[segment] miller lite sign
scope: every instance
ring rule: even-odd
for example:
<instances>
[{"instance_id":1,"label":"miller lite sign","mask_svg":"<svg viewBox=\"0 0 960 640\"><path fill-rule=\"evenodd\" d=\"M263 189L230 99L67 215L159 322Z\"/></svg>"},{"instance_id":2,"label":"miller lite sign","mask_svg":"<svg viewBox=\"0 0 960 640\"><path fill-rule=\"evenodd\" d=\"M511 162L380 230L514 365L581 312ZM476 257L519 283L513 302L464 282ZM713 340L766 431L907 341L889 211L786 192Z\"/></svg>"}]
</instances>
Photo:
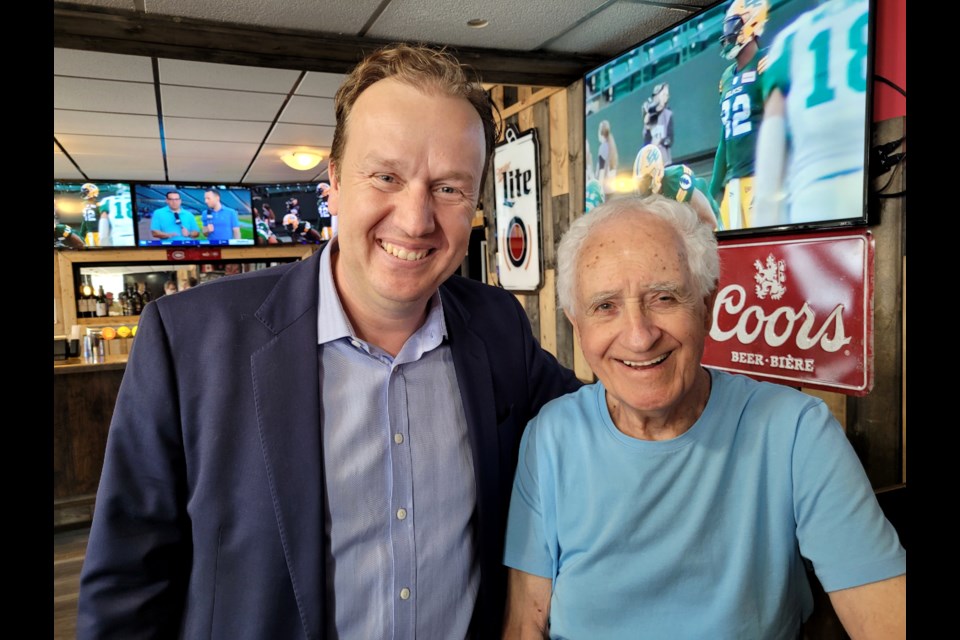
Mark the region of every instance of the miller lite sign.
<instances>
[{"instance_id":1,"label":"miller lite sign","mask_svg":"<svg viewBox=\"0 0 960 640\"><path fill-rule=\"evenodd\" d=\"M788 385L810 387L860 396L867 394L873 386L873 237L868 231L858 230L823 234L720 242L721 277L712 312L712 323L703 358L703 365Z\"/></svg>"},{"instance_id":2,"label":"miller lite sign","mask_svg":"<svg viewBox=\"0 0 960 640\"><path fill-rule=\"evenodd\" d=\"M541 285L540 183L539 172L539 146L535 128L519 136L514 126L509 126L505 134L506 141L496 147L494 154L497 243L497 263L499 282L506 290L536 291Z\"/></svg>"}]
</instances>

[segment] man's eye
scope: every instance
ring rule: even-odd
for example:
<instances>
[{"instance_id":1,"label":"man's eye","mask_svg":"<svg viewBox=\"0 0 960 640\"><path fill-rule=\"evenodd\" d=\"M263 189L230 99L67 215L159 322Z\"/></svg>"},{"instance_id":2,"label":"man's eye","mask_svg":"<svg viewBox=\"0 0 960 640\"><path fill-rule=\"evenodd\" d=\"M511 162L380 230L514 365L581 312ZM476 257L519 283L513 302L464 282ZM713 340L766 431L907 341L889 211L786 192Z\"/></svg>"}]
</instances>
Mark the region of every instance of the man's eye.
<instances>
[{"instance_id":1,"label":"man's eye","mask_svg":"<svg viewBox=\"0 0 960 640\"><path fill-rule=\"evenodd\" d=\"M447 197L450 196L459 196L462 192L454 186L443 185L436 188L436 190L439 195Z\"/></svg>"},{"instance_id":2,"label":"man's eye","mask_svg":"<svg viewBox=\"0 0 960 640\"><path fill-rule=\"evenodd\" d=\"M594 310L600 312L609 311L615 308L612 302L603 302L598 304L594 308Z\"/></svg>"},{"instance_id":3,"label":"man's eye","mask_svg":"<svg viewBox=\"0 0 960 640\"><path fill-rule=\"evenodd\" d=\"M393 177L393 176L386 174L380 174L376 176L377 180L384 182L391 183L395 181Z\"/></svg>"}]
</instances>

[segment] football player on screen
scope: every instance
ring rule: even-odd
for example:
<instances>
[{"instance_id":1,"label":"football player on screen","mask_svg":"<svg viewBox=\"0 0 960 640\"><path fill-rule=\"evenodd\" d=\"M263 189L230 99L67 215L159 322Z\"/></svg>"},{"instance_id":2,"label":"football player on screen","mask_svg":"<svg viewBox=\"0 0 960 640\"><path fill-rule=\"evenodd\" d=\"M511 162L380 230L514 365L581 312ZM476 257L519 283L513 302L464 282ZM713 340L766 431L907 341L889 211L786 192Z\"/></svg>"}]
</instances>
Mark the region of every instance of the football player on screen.
<instances>
[{"instance_id":1,"label":"football player on screen","mask_svg":"<svg viewBox=\"0 0 960 640\"><path fill-rule=\"evenodd\" d=\"M646 196L655 193L671 199L690 204L703 222L715 230L722 229L719 206L709 194L707 184L703 179L696 176L688 166L681 164L665 166L662 150L655 144L648 144L640 149L634 163L633 174L636 191L639 195Z\"/></svg>"},{"instance_id":2,"label":"football player on screen","mask_svg":"<svg viewBox=\"0 0 960 640\"><path fill-rule=\"evenodd\" d=\"M301 242L310 243L321 243L323 240L320 234L313 228L309 221L301 220L299 214L299 200L295 197L291 197L285 202L287 212L283 219L283 226L295 240L299 238Z\"/></svg>"},{"instance_id":3,"label":"football player on screen","mask_svg":"<svg viewBox=\"0 0 960 640\"><path fill-rule=\"evenodd\" d=\"M86 248L82 239L69 225L59 223L58 216L56 210L56 201L54 201L54 249L58 248L81 249Z\"/></svg>"},{"instance_id":4,"label":"football player on screen","mask_svg":"<svg viewBox=\"0 0 960 640\"><path fill-rule=\"evenodd\" d=\"M99 187L92 183L86 183L81 186L80 195L83 202L82 215L82 220L79 234L87 247L100 246L100 236L99 238L100 225L99 221L101 217L105 217L106 213L101 211L98 205L99 191Z\"/></svg>"},{"instance_id":5,"label":"football player on screen","mask_svg":"<svg viewBox=\"0 0 960 640\"><path fill-rule=\"evenodd\" d=\"M327 240L331 239L337 233L337 217L330 214L328 203L329 193L331 187L328 182L319 182L316 188L318 215L319 222L322 226L322 237Z\"/></svg>"},{"instance_id":6,"label":"football player on screen","mask_svg":"<svg viewBox=\"0 0 960 640\"><path fill-rule=\"evenodd\" d=\"M125 184L118 184L114 194L106 196L99 202L98 209L99 213L98 228L99 242L100 246L135 246L132 202L129 191L129 187Z\"/></svg>"},{"instance_id":7,"label":"football player on screen","mask_svg":"<svg viewBox=\"0 0 960 640\"><path fill-rule=\"evenodd\" d=\"M862 215L863 203L866 94L867 82L868 0L832 0L801 15L777 35L770 49L769 64L762 79L765 101L764 117L758 140L755 194L755 226L769 226L858 217Z\"/></svg>"},{"instance_id":8,"label":"football player on screen","mask_svg":"<svg viewBox=\"0 0 960 640\"><path fill-rule=\"evenodd\" d=\"M719 87L720 101L721 132L708 191L712 197L720 201L722 229L746 228L751 226L755 156L758 129L763 115L763 104L760 77L766 65L765 53L761 50L759 41L767 21L769 6L768 0L733 0L726 13L721 40L721 54L727 59L733 61L722 74Z\"/></svg>"}]
</instances>

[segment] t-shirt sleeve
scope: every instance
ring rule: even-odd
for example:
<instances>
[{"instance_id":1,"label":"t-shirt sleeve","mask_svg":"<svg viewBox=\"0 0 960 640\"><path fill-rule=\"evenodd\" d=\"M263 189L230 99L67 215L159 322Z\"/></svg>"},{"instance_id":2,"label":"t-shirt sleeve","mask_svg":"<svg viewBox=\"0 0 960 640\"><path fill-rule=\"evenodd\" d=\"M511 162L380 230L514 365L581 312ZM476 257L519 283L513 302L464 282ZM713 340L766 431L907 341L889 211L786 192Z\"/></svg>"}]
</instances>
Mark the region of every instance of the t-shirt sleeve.
<instances>
[{"instance_id":1,"label":"t-shirt sleeve","mask_svg":"<svg viewBox=\"0 0 960 640\"><path fill-rule=\"evenodd\" d=\"M238 212L235 210L231 210L231 228L235 228L240 226Z\"/></svg>"},{"instance_id":2,"label":"t-shirt sleeve","mask_svg":"<svg viewBox=\"0 0 960 640\"><path fill-rule=\"evenodd\" d=\"M537 420L535 417L526 428L521 440L517 468L511 498L507 527L504 560L504 565L538 576L553 579L555 566L547 539L537 447Z\"/></svg>"},{"instance_id":3,"label":"t-shirt sleeve","mask_svg":"<svg viewBox=\"0 0 960 640\"><path fill-rule=\"evenodd\" d=\"M883 514L868 478L847 437L822 400L808 406L801 415L795 438L793 458L794 506L801 555L811 561L818 578L826 592L853 587L901 575L906 571L905 552L893 527Z\"/></svg>"}]
</instances>

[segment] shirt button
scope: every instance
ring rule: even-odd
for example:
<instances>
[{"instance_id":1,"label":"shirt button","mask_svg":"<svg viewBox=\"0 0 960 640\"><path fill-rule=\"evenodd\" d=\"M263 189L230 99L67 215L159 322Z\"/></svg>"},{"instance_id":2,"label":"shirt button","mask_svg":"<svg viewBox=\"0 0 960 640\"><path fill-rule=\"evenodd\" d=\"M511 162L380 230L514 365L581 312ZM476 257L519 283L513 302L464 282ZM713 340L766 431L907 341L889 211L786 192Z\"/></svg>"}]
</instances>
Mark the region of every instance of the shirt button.
<instances>
[{"instance_id":1,"label":"shirt button","mask_svg":"<svg viewBox=\"0 0 960 640\"><path fill-rule=\"evenodd\" d=\"M399 508L396 513L397 517L400 521L405 519L407 515L407 511L403 508Z\"/></svg>"},{"instance_id":2,"label":"shirt button","mask_svg":"<svg viewBox=\"0 0 960 640\"><path fill-rule=\"evenodd\" d=\"M359 341L355 340L350 340L351 344L356 348L361 348Z\"/></svg>"},{"instance_id":3,"label":"shirt button","mask_svg":"<svg viewBox=\"0 0 960 640\"><path fill-rule=\"evenodd\" d=\"M396 444L402 444L404 440L404 436L400 433L396 433L394 436L394 440Z\"/></svg>"},{"instance_id":4,"label":"shirt button","mask_svg":"<svg viewBox=\"0 0 960 640\"><path fill-rule=\"evenodd\" d=\"M404 587L400 591L399 595L402 600L408 600L410 597L410 591L408 588Z\"/></svg>"}]
</instances>

